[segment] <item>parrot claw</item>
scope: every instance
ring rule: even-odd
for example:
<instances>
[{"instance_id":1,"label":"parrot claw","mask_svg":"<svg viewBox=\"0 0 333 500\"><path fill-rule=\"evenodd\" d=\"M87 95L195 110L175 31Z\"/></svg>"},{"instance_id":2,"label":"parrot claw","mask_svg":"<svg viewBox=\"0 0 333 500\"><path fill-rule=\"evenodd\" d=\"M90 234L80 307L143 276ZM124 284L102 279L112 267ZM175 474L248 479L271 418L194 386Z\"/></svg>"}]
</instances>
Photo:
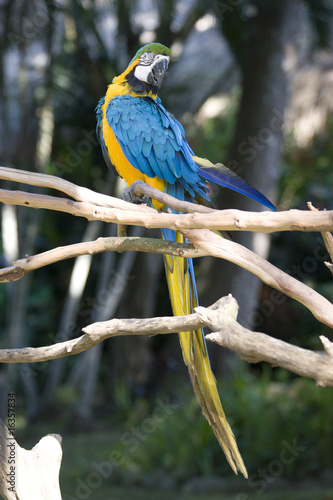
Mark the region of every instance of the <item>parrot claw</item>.
<instances>
[{"instance_id":1,"label":"parrot claw","mask_svg":"<svg viewBox=\"0 0 333 500\"><path fill-rule=\"evenodd\" d=\"M138 181L133 182L130 187L124 189L123 194L123 199L128 202L136 204L149 204L150 200L150 198L146 195L138 196L135 191L135 188L138 183L142 183L144 182L140 180L136 180Z\"/></svg>"}]
</instances>

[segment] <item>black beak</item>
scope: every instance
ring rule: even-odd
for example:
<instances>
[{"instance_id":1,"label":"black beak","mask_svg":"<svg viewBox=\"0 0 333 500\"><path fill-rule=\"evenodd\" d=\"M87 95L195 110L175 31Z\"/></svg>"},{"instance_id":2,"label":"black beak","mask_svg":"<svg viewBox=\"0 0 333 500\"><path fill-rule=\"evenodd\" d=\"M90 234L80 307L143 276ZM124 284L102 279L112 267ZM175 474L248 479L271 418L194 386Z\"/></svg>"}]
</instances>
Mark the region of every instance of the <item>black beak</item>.
<instances>
[{"instance_id":1,"label":"black beak","mask_svg":"<svg viewBox=\"0 0 333 500\"><path fill-rule=\"evenodd\" d=\"M149 84L155 87L160 87L165 77L167 69L168 69L168 60L167 58L163 58L155 63L152 67L150 72L147 78Z\"/></svg>"}]
</instances>

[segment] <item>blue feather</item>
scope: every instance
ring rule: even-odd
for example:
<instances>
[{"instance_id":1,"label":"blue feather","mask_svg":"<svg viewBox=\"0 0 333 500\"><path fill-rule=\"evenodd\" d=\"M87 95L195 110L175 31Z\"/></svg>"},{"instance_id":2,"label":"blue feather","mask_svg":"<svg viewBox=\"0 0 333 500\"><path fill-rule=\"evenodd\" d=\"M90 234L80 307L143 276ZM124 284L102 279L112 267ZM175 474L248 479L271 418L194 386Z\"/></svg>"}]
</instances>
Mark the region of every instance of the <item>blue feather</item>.
<instances>
[{"instance_id":1,"label":"blue feather","mask_svg":"<svg viewBox=\"0 0 333 500\"><path fill-rule=\"evenodd\" d=\"M160 100L147 97L140 98L124 95L114 97L108 104L106 111L106 118L118 141L127 160L141 172L150 177L158 177L173 185L178 178L179 189L183 191L190 187L191 195L196 193L196 186L199 182L198 167L193 160L190 153L190 149L184 137L184 131L182 127L163 107ZM176 157L176 153L182 154L182 162Z\"/></svg>"},{"instance_id":2,"label":"blue feather","mask_svg":"<svg viewBox=\"0 0 333 500\"><path fill-rule=\"evenodd\" d=\"M149 155L151 151L152 145L151 141L147 141L142 135L143 142L142 147L142 154L147 158Z\"/></svg>"},{"instance_id":3,"label":"blue feather","mask_svg":"<svg viewBox=\"0 0 333 500\"><path fill-rule=\"evenodd\" d=\"M153 146L155 155L159 160L164 161L165 161L166 157L166 154L164 150L165 149L163 144L159 141L153 144Z\"/></svg>"},{"instance_id":4,"label":"blue feather","mask_svg":"<svg viewBox=\"0 0 333 500\"><path fill-rule=\"evenodd\" d=\"M151 152L147 160L149 163L156 176L161 179L166 178L164 179L168 182L174 182L174 178L172 176L171 179L168 175L168 171L165 171L165 177L163 177L163 173L160 169L160 167L155 156L153 148L152 148Z\"/></svg>"},{"instance_id":5,"label":"blue feather","mask_svg":"<svg viewBox=\"0 0 333 500\"><path fill-rule=\"evenodd\" d=\"M128 130L128 135L129 141L134 142L136 141L137 136L137 132L134 127L135 126L130 126L130 128Z\"/></svg>"},{"instance_id":6,"label":"blue feather","mask_svg":"<svg viewBox=\"0 0 333 500\"><path fill-rule=\"evenodd\" d=\"M209 168L201 164L198 158L193 158L193 152L186 140L183 127L175 118L166 111L159 98L153 99L149 97L136 97L127 95L113 97L109 102L106 109L106 119L120 145L124 155L130 163L142 173L152 178L157 177L169 184L166 189L169 194L174 193L176 198L184 199L186 193L186 199L195 199L197 194L210 201L201 178L239 192L263 204L274 211L274 205L263 195L241 178L225 167ZM99 102L96 110L97 116L99 139L102 145L104 156L108 155L101 130L103 98Z\"/></svg>"},{"instance_id":7,"label":"blue feather","mask_svg":"<svg viewBox=\"0 0 333 500\"><path fill-rule=\"evenodd\" d=\"M226 187L244 195L264 205L274 211L276 211L276 207L262 194L257 190L250 185L243 179L235 174L226 167L225 166L222 173L219 169L200 168L199 175L203 178L209 181L217 184L221 186Z\"/></svg>"}]
</instances>

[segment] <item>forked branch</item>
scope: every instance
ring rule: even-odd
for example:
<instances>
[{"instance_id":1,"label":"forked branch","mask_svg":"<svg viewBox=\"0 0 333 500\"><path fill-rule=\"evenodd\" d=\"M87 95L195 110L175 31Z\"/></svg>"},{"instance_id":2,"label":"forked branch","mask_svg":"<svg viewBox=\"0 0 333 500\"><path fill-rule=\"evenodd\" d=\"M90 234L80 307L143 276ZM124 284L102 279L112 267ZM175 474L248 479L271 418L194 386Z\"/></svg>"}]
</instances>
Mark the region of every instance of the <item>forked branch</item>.
<instances>
[{"instance_id":1,"label":"forked branch","mask_svg":"<svg viewBox=\"0 0 333 500\"><path fill-rule=\"evenodd\" d=\"M333 328L333 305L321 295L239 244L220 237L207 229L259 231L267 233L280 230L320 231L324 236L329 252L333 251L332 236L327 232L333 230L333 211L311 211L307 212L295 210L277 213L266 212L254 213L231 210L220 211L179 201L144 184L138 186L138 194L144 194L185 213L181 214L161 213L145 205L134 205L121 200L100 194L53 176L0 167L0 178L12 181L60 190L72 199L25 192L0 190L0 202L60 211L94 220L150 227L167 227L178 230L187 237L189 244L173 243L150 238L99 238L95 241L81 243L53 249L47 252L15 261L11 267L0 270L0 281L13 281L21 278L28 272L64 259L106 251L143 251L191 257L210 255L230 261L258 276L262 281L305 305L319 321ZM207 327L213 332L206 337L237 352L242 358L252 362L264 361L314 379L321 385L333 385L332 343L327 338L321 337L324 348L323 352L311 352L272 338L264 334L252 332L240 326L236 320L238 305L231 296L222 299L208 309L197 308L196 312L189 316L132 320L114 320L87 326L82 337L46 347L0 350L0 363L40 362L80 353L110 337L120 335L153 335L159 333L178 332Z\"/></svg>"},{"instance_id":2,"label":"forked branch","mask_svg":"<svg viewBox=\"0 0 333 500\"><path fill-rule=\"evenodd\" d=\"M263 361L285 368L297 374L314 379L318 385L327 386L333 386L333 345L326 337L321 338L325 351L312 352L270 337L262 333L249 331L237 322L238 305L235 299L230 295L220 299L214 304L208 308L198 307L195 313L187 316L167 317L159 317L148 319L113 319L109 321L95 323L83 328L84 334L78 338L49 346L30 348L0 350L0 362L9 363L32 363L46 361L80 353L111 337L129 335L145 335L166 334L208 327L212 332L206 338L238 353L241 358L252 363Z\"/></svg>"},{"instance_id":3,"label":"forked branch","mask_svg":"<svg viewBox=\"0 0 333 500\"><path fill-rule=\"evenodd\" d=\"M72 199L18 191L0 189L0 202L16 205L60 211L91 220L99 220L120 224L137 225L149 228L194 229L204 228L213 230L238 231L251 231L267 233L279 231L333 231L333 211L324 211L312 212L296 210L291 210L283 212L245 212L238 210L216 210L177 200L168 195L146 185L140 185L140 192L144 193L163 203L185 212L194 212L181 214L161 213L146 205L134 205L119 199L104 195L53 176L0 167L0 178L33 185L57 189L72 197Z\"/></svg>"}]
</instances>

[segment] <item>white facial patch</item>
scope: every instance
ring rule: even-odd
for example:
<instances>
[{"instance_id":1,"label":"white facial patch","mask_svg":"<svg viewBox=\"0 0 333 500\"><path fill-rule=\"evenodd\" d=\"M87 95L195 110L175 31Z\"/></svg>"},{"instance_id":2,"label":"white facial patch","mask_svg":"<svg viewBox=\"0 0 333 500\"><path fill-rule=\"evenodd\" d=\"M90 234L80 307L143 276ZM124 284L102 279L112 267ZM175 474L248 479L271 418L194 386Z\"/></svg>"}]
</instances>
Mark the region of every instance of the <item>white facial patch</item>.
<instances>
[{"instance_id":1,"label":"white facial patch","mask_svg":"<svg viewBox=\"0 0 333 500\"><path fill-rule=\"evenodd\" d=\"M148 78L149 73L151 72L153 67L160 61L164 59L166 60L168 65L170 58L169 56L158 54L152 58L151 55L154 53L145 53L140 59L140 64L135 68L134 72L134 76L141 81L149 83ZM144 56L150 56L148 57L144 58Z\"/></svg>"},{"instance_id":2,"label":"white facial patch","mask_svg":"<svg viewBox=\"0 0 333 500\"><path fill-rule=\"evenodd\" d=\"M137 65L134 71L134 76L139 80L148 83L148 81L147 79L149 74L151 70L151 66L147 66Z\"/></svg>"}]
</instances>

